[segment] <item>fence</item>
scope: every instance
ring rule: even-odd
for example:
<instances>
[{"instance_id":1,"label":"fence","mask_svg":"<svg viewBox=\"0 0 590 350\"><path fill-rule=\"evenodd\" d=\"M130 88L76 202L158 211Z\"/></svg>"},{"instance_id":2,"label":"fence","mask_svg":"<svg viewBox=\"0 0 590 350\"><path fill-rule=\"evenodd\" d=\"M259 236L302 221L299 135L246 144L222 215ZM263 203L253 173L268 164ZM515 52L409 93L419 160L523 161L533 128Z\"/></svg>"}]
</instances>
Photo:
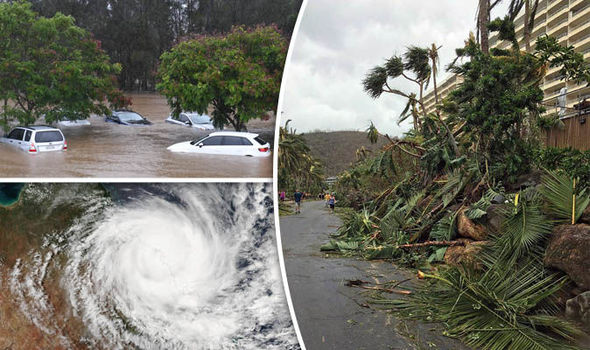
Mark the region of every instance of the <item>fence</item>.
<instances>
[{"instance_id":1,"label":"fence","mask_svg":"<svg viewBox=\"0 0 590 350\"><path fill-rule=\"evenodd\" d=\"M562 148L566 147L570 147L581 150L586 150L590 149L590 114L584 114L580 115L574 115L562 120L565 125L564 129L555 127L548 131L546 137L546 145L549 147L558 147Z\"/></svg>"}]
</instances>

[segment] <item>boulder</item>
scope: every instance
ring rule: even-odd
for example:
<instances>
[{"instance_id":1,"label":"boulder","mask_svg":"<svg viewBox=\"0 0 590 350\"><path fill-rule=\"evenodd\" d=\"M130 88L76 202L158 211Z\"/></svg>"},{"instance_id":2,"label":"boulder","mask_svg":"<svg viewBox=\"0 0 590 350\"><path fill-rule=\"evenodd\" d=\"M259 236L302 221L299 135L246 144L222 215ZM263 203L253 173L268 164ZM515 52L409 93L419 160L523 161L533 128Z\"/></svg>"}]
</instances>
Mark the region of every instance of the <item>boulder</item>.
<instances>
[{"instance_id":1,"label":"boulder","mask_svg":"<svg viewBox=\"0 0 590 350\"><path fill-rule=\"evenodd\" d=\"M564 272L583 290L590 290L590 225L578 224L576 225L560 225L555 227L547 248L545 253L544 262L545 266L555 268Z\"/></svg>"},{"instance_id":2,"label":"boulder","mask_svg":"<svg viewBox=\"0 0 590 350\"><path fill-rule=\"evenodd\" d=\"M581 216L579 220L579 222L587 224L590 224L590 204L584 211Z\"/></svg>"},{"instance_id":3,"label":"boulder","mask_svg":"<svg viewBox=\"0 0 590 350\"><path fill-rule=\"evenodd\" d=\"M501 209L504 204L492 204L487 208L486 215L486 224L488 232L497 234L501 234L501 227L504 220L504 217Z\"/></svg>"},{"instance_id":4,"label":"boulder","mask_svg":"<svg viewBox=\"0 0 590 350\"><path fill-rule=\"evenodd\" d=\"M590 327L590 291L586 291L571 299L567 300L565 312L567 317L573 320L581 322L586 326Z\"/></svg>"},{"instance_id":5,"label":"boulder","mask_svg":"<svg viewBox=\"0 0 590 350\"><path fill-rule=\"evenodd\" d=\"M483 225L475 223L465 215L465 211L464 210L459 213L457 220L457 231L459 236L472 239L478 241L482 241L487 239L488 233L486 229Z\"/></svg>"},{"instance_id":6,"label":"boulder","mask_svg":"<svg viewBox=\"0 0 590 350\"><path fill-rule=\"evenodd\" d=\"M446 251L444 256L444 260L447 265L458 266L465 264L473 266L478 269L481 269L481 264L476 257L482 247L488 243L487 241L474 241L470 239L460 238L456 240L462 242L466 245L449 246Z\"/></svg>"},{"instance_id":7,"label":"boulder","mask_svg":"<svg viewBox=\"0 0 590 350\"><path fill-rule=\"evenodd\" d=\"M544 172L538 169L536 169L529 172L530 173L523 174L519 176L514 183L506 185L506 189L511 192L517 191L529 187L535 187L541 183Z\"/></svg>"}]
</instances>

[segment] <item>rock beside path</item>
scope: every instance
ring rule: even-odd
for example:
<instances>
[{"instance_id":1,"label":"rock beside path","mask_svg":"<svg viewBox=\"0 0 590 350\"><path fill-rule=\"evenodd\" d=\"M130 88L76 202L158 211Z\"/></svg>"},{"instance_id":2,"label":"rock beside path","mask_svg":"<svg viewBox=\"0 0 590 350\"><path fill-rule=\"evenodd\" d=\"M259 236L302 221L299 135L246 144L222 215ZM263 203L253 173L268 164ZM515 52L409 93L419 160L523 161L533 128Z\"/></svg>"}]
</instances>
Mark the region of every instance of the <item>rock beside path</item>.
<instances>
[{"instance_id":1,"label":"rock beside path","mask_svg":"<svg viewBox=\"0 0 590 350\"><path fill-rule=\"evenodd\" d=\"M456 240L465 244L464 246L460 245L448 247L446 251L444 256L444 260L447 265L458 266L464 264L474 266L479 269L480 263L477 259L477 255L483 247L485 245L489 242L485 241L474 241L470 239L460 238Z\"/></svg>"},{"instance_id":2,"label":"rock beside path","mask_svg":"<svg viewBox=\"0 0 590 350\"><path fill-rule=\"evenodd\" d=\"M590 291L587 291L575 297L567 300L566 305L566 316L569 318L583 323L585 326L590 327Z\"/></svg>"},{"instance_id":3,"label":"rock beside path","mask_svg":"<svg viewBox=\"0 0 590 350\"><path fill-rule=\"evenodd\" d=\"M559 225L554 228L552 236L548 245L544 259L545 266L558 269L564 272L583 290L590 290L590 226L585 224L578 224L576 225Z\"/></svg>"}]
</instances>

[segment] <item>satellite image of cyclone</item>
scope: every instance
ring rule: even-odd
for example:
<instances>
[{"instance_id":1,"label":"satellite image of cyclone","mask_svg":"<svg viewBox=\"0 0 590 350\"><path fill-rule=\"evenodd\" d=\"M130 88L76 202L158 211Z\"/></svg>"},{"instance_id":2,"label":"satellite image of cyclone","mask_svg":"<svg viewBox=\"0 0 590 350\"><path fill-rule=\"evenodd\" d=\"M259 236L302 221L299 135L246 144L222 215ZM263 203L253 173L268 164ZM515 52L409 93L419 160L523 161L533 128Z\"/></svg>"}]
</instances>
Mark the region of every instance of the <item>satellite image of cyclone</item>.
<instances>
[{"instance_id":1,"label":"satellite image of cyclone","mask_svg":"<svg viewBox=\"0 0 590 350\"><path fill-rule=\"evenodd\" d=\"M281 279L273 223L271 184L30 184L22 185L14 184L0 186L0 269L0 349L299 349L289 313Z\"/></svg>"}]
</instances>

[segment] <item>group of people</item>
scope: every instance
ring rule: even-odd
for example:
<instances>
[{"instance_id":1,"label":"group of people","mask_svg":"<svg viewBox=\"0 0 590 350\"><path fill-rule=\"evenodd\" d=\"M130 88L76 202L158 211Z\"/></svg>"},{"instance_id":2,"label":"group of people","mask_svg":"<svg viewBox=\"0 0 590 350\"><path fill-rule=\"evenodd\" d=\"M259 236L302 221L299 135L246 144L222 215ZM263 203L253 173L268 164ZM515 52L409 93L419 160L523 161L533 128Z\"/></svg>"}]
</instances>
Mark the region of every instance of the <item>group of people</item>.
<instances>
[{"instance_id":1,"label":"group of people","mask_svg":"<svg viewBox=\"0 0 590 350\"><path fill-rule=\"evenodd\" d=\"M323 192L318 195L318 199L323 199L325 202L325 206L330 209L332 213L334 213L335 207L335 201L336 203L335 195L332 191L332 193L327 192ZM308 194L297 189L293 194L293 198L295 203L295 214L301 213L301 202ZM286 201L286 191L279 191L279 201Z\"/></svg>"}]
</instances>

